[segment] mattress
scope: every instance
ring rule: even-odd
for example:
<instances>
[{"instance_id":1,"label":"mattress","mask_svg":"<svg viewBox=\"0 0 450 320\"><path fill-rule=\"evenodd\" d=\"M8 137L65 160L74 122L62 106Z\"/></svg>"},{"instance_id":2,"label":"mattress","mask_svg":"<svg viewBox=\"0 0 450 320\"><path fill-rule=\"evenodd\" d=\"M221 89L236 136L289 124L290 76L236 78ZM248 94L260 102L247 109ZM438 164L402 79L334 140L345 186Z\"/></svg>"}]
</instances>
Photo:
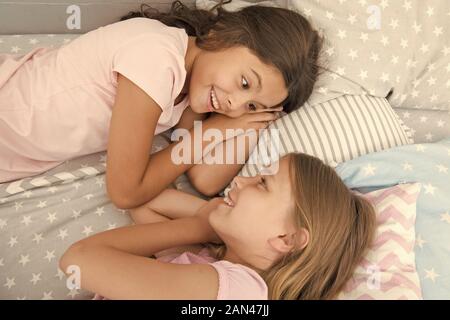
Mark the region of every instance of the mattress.
<instances>
[{"instance_id":1,"label":"mattress","mask_svg":"<svg viewBox=\"0 0 450 320\"><path fill-rule=\"evenodd\" d=\"M94 294L85 290L69 289L66 284L67 279L58 266L59 259L71 244L95 233L131 224L132 222L127 210L119 209L113 205L107 195L105 184L106 152L99 152L66 161L62 164L40 175L8 183L0 184L0 252L0 299L45 299L64 299L83 300L93 298ZM186 176L182 174L170 187L204 198L190 184ZM164 148L170 143L166 132L155 137L152 148L152 153Z\"/></svg>"}]
</instances>

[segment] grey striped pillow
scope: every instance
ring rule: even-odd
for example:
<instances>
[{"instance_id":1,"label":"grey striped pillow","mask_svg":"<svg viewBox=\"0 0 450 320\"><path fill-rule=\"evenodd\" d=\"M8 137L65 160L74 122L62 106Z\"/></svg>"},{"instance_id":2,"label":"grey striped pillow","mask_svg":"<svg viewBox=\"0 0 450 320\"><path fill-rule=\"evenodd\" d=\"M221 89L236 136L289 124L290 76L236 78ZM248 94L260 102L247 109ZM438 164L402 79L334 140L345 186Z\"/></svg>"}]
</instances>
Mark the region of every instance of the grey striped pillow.
<instances>
[{"instance_id":1,"label":"grey striped pillow","mask_svg":"<svg viewBox=\"0 0 450 320\"><path fill-rule=\"evenodd\" d=\"M315 156L330 164L343 162L370 153L394 147L413 143L412 135L409 128L405 126L385 98L363 95L344 95L317 105L311 106L306 103L303 107L279 119L272 124L268 129L278 129L279 139L279 153L281 157L288 153L299 152ZM248 161L238 175L253 176L260 172L259 167L254 161ZM268 146L270 141L269 135L262 135L258 143L258 147ZM257 147L248 160L256 159Z\"/></svg>"}]
</instances>

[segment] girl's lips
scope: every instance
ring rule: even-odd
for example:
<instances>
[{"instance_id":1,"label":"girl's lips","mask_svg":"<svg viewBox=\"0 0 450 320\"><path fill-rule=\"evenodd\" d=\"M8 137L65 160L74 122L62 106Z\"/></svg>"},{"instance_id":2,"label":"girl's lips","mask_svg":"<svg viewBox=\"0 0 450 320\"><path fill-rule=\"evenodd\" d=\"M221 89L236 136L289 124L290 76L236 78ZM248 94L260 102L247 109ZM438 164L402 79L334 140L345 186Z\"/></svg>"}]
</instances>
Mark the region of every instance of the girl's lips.
<instances>
[{"instance_id":1,"label":"girl's lips","mask_svg":"<svg viewBox=\"0 0 450 320\"><path fill-rule=\"evenodd\" d=\"M228 195L229 199L234 203L232 204L235 204L235 200L231 193L231 191Z\"/></svg>"},{"instance_id":2,"label":"girl's lips","mask_svg":"<svg viewBox=\"0 0 450 320\"><path fill-rule=\"evenodd\" d=\"M233 205L232 201L227 197L224 197L223 201L229 206L232 207Z\"/></svg>"},{"instance_id":3,"label":"girl's lips","mask_svg":"<svg viewBox=\"0 0 450 320\"><path fill-rule=\"evenodd\" d=\"M208 111L210 112L214 112L214 109L211 104L211 93L212 89L211 87L208 93L207 102Z\"/></svg>"},{"instance_id":4,"label":"girl's lips","mask_svg":"<svg viewBox=\"0 0 450 320\"><path fill-rule=\"evenodd\" d=\"M208 110L210 110L210 112L214 112L222 111L222 109L219 102L216 104L220 105L216 108L212 105L212 100L211 102L212 97L211 97L213 92L214 94L216 99L218 99L215 91L213 86L212 86L209 91L208 100ZM220 113L222 112L218 112Z\"/></svg>"},{"instance_id":5,"label":"girl's lips","mask_svg":"<svg viewBox=\"0 0 450 320\"><path fill-rule=\"evenodd\" d=\"M231 189L227 194L225 198L224 199L225 202L229 205L233 207L234 207L235 203L234 197L233 199L231 192L232 194L233 189Z\"/></svg>"}]
</instances>

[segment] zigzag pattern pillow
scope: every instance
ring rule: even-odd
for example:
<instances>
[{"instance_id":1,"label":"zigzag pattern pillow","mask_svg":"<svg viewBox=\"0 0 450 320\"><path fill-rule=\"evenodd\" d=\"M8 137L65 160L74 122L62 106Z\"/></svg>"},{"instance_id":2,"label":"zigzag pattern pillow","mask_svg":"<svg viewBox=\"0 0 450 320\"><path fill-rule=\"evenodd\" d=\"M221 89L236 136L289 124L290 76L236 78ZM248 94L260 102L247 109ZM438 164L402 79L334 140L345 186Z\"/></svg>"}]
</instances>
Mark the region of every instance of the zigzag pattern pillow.
<instances>
[{"instance_id":1,"label":"zigzag pattern pillow","mask_svg":"<svg viewBox=\"0 0 450 320\"><path fill-rule=\"evenodd\" d=\"M392 187L371 192L364 195L375 207L378 225L374 242L371 248L357 268L353 276L337 299L357 299L366 300L370 299L389 300L422 299L421 289L418 274L416 270L414 249L415 241L416 202L420 192L421 186L418 182L411 184L402 184Z\"/></svg>"}]
</instances>

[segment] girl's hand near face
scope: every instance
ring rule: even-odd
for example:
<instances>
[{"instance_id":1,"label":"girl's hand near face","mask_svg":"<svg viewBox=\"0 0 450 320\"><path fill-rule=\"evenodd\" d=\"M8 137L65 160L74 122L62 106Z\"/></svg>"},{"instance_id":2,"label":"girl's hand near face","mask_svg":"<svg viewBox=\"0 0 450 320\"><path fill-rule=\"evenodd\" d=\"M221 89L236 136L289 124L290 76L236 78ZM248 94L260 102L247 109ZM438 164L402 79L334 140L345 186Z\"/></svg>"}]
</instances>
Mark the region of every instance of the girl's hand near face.
<instances>
[{"instance_id":1,"label":"girl's hand near face","mask_svg":"<svg viewBox=\"0 0 450 320\"><path fill-rule=\"evenodd\" d=\"M212 211L214 211L221 203L225 203L221 197L215 197L217 198L213 198L209 201L202 207L198 210L194 218L199 220L197 221L203 225L203 227L209 231L210 236L208 237L210 242L218 244L224 243L223 242L212 227L209 221L209 217Z\"/></svg>"},{"instance_id":2,"label":"girl's hand near face","mask_svg":"<svg viewBox=\"0 0 450 320\"><path fill-rule=\"evenodd\" d=\"M226 136L227 132L225 131L228 129L236 130L241 128L245 132L250 129L257 130L263 129L267 127L271 122L276 120L280 117L278 111L283 110L280 108L276 109L273 108L269 109L264 109L245 114L237 118L232 118L225 115L216 113L212 114L209 118L203 121L204 128L203 130L212 128L221 130L225 140L234 137L232 136ZM239 135L237 130L234 136Z\"/></svg>"}]
</instances>

